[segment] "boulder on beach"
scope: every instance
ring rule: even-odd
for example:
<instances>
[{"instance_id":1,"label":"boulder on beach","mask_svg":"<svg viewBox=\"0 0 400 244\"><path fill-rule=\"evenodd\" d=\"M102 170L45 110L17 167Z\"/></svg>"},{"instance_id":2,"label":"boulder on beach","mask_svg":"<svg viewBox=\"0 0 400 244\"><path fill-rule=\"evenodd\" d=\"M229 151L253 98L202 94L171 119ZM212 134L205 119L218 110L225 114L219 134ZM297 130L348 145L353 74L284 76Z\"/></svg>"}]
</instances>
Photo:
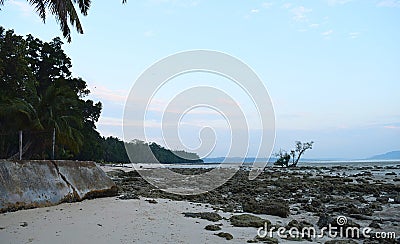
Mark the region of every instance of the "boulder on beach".
<instances>
[{"instance_id":1,"label":"boulder on beach","mask_svg":"<svg viewBox=\"0 0 400 244\"><path fill-rule=\"evenodd\" d=\"M271 226L271 222L269 220L261 218L260 217L248 214L241 214L239 215L235 215L231 217L229 219L232 225L238 227L257 227L255 228L264 227L265 225L270 226Z\"/></svg>"},{"instance_id":2,"label":"boulder on beach","mask_svg":"<svg viewBox=\"0 0 400 244\"><path fill-rule=\"evenodd\" d=\"M93 162L64 161L36 160L16 161L0 160L0 212L11 211L22 209L48 206L66 202L80 201L86 199L109 196L114 196L118 193L118 189L114 182Z\"/></svg>"}]
</instances>

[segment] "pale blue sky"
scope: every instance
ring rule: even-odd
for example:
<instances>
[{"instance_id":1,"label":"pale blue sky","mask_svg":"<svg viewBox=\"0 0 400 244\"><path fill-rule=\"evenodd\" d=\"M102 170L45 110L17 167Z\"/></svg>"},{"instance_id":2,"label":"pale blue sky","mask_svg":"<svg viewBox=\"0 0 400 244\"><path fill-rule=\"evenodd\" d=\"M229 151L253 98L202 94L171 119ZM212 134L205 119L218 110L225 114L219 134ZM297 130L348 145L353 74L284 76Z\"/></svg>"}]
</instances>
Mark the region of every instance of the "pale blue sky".
<instances>
[{"instance_id":1,"label":"pale blue sky","mask_svg":"<svg viewBox=\"0 0 400 244\"><path fill-rule=\"evenodd\" d=\"M102 101L104 109L98 127L103 136L113 135L122 138L122 118L125 99L134 81L149 66L160 59L177 52L195 49L209 49L228 53L247 63L263 80L273 101L276 115L276 142L275 151L281 148L290 148L295 140L315 140L315 148L305 156L317 158L362 158L392 150L400 150L400 23L400 1L396 0L249 1L248 1L235 1L145 0L129 1L125 6L118 1L93 1L89 15L81 18L85 32L84 36L73 32L72 43L63 46L73 63L73 74L89 82L92 92L91 99ZM48 16L46 24L42 23L30 6L23 0L8 0L0 13L0 24L7 29L12 28L19 34L24 35L29 33L46 41L62 34L52 16ZM187 77L194 84L220 80L211 76ZM198 133L184 127L184 138L190 144L196 141ZM219 117L205 115L201 119L193 115L192 121L200 120L205 123L215 124ZM176 86L171 85L159 99L160 104L178 88L179 79ZM223 148L217 148L211 156L224 156ZM250 131L256 138L258 133L256 126ZM152 139L159 141L159 136L155 131ZM240 101L240 93L232 89L232 93L238 96ZM226 138L221 136L220 141L225 142ZM244 99L241 104L246 107Z\"/></svg>"}]
</instances>

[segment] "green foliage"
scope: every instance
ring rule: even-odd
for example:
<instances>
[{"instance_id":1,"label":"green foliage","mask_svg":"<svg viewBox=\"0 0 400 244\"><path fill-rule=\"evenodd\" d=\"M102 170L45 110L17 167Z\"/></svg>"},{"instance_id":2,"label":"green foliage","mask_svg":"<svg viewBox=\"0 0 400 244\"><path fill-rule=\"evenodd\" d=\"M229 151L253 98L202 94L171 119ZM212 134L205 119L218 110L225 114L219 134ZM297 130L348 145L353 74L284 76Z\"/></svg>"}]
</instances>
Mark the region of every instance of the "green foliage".
<instances>
[{"instance_id":1,"label":"green foliage","mask_svg":"<svg viewBox=\"0 0 400 244\"><path fill-rule=\"evenodd\" d=\"M72 77L71 71L72 65L70 58L66 55L62 48L63 43L59 38L55 38L50 42L44 42L30 35L25 38L17 35L12 30L6 31L0 26L0 88L0 150L0 158L6 158L13 157L18 151L18 131L24 131L24 159L45 159L50 158L52 145L52 136L54 129L56 133L55 154L56 159L70 159L125 163L130 161L148 163L157 160L162 163L188 163L202 162L196 154L179 151L173 152L154 143L148 144L138 140L126 144L132 154L129 158L126 152L124 142L115 137L104 138L97 132L95 124L99 119L103 104L85 98L90 92L85 81L81 78Z\"/></svg>"},{"instance_id":2,"label":"green foliage","mask_svg":"<svg viewBox=\"0 0 400 244\"><path fill-rule=\"evenodd\" d=\"M289 155L286 151L281 150L276 154L274 155L278 157L278 158L274 165L285 167L296 167L298 164L301 157L304 153L307 150L312 149L313 144L314 142L312 141L303 143L299 141L295 141L295 149L291 151ZM291 164L289 164L290 160L291 158L292 160Z\"/></svg>"},{"instance_id":3,"label":"green foliage","mask_svg":"<svg viewBox=\"0 0 400 244\"><path fill-rule=\"evenodd\" d=\"M274 155L278 157L278 158L276 162L275 161L274 165L285 167L287 167L289 166L289 162L291 157L287 152L281 149L277 154Z\"/></svg>"},{"instance_id":4,"label":"green foliage","mask_svg":"<svg viewBox=\"0 0 400 244\"><path fill-rule=\"evenodd\" d=\"M83 100L89 93L86 82L80 78L71 77L71 61L62 49L62 43L60 38L55 38L50 42L44 42L30 35L25 38L17 35L11 30L6 31L0 26L0 84L2 88L0 92L0 147L0 158L11 157L16 150L15 134L20 130L24 130L25 152L25 158L48 158L50 154L52 131L56 129L56 154L62 158L77 157L83 145L83 136L96 134L95 122L99 119L101 108L101 103L95 103L90 100ZM85 147L99 143L96 137L92 136L93 141L85 140Z\"/></svg>"}]
</instances>

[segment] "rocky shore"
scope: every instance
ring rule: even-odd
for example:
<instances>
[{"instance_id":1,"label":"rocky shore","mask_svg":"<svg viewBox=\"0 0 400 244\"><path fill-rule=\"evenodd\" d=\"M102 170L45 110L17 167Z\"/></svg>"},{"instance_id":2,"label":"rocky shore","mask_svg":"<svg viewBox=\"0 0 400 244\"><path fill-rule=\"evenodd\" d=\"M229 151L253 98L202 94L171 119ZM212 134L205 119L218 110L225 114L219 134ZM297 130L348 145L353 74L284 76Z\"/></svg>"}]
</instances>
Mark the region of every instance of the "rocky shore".
<instances>
[{"instance_id":1,"label":"rocky shore","mask_svg":"<svg viewBox=\"0 0 400 244\"><path fill-rule=\"evenodd\" d=\"M147 183L137 171L112 170L106 173L114 180L119 189L120 199L135 199L141 197L153 199L160 198L198 203L212 207L215 211L208 213L181 213L188 217L211 218L213 224L202 227L210 231L217 231L216 235L227 240L235 241L235 236L225 232L217 232L224 225L218 220L227 219L227 224L244 228L258 228L267 225L274 228L273 237L263 237L257 236L249 237L247 242L284 243L291 241L305 241L325 243L399 243L400 225L400 165L385 166L351 167L347 166L325 167L271 168L266 168L263 173L254 180L248 180L248 170L244 169L240 170L225 184L209 192L198 195L177 195L164 192ZM290 236L282 237L277 235L276 230L280 227L284 227L286 235L292 227L300 230L305 227L312 227L319 233L324 227L334 227L363 229L368 227L370 231L368 237L362 235L355 239L349 238L334 238L303 235L294 238ZM211 169L199 169L177 168L173 171L183 174L201 174ZM397 238L377 238L377 234L382 232L393 232L397 234ZM338 216L344 217L345 222L339 223ZM146 170L159 170L157 169L142 169Z\"/></svg>"}]
</instances>

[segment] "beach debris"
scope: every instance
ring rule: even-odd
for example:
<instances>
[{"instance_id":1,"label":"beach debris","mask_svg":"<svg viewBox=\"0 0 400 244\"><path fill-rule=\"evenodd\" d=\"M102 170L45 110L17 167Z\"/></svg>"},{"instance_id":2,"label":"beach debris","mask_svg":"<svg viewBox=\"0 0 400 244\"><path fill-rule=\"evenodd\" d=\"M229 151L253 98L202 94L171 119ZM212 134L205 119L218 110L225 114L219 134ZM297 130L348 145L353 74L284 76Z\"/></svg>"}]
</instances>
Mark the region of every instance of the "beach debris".
<instances>
[{"instance_id":1,"label":"beach debris","mask_svg":"<svg viewBox=\"0 0 400 244\"><path fill-rule=\"evenodd\" d=\"M204 219L214 222L216 222L222 219L222 217L218 214L214 212L201 212L197 213L189 212L185 212L187 213L183 213L185 217L197 218Z\"/></svg>"},{"instance_id":2,"label":"beach debris","mask_svg":"<svg viewBox=\"0 0 400 244\"><path fill-rule=\"evenodd\" d=\"M229 233L225 232L220 232L216 234L214 234L220 237L225 238L227 240L231 240L233 239L233 235Z\"/></svg>"}]
</instances>

